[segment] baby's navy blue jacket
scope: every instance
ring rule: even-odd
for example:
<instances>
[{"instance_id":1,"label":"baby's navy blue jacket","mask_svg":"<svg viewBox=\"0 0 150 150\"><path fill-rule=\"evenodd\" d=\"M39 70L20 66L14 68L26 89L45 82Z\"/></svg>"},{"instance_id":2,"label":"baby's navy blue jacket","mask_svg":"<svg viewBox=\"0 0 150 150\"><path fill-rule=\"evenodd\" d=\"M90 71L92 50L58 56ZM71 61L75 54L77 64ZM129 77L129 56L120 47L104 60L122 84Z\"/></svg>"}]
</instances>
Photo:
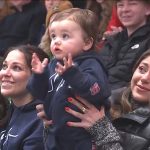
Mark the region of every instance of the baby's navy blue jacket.
<instances>
[{"instance_id":1,"label":"baby's navy blue jacket","mask_svg":"<svg viewBox=\"0 0 150 150\"><path fill-rule=\"evenodd\" d=\"M91 150L92 146L91 139L90 135L82 128L76 128L67 126L66 123L68 121L78 121L80 120L65 112L65 107L68 106L77 111L81 111L67 101L68 97L75 97L75 95L81 96L91 103L97 107L104 105L107 109L109 107L109 103L108 98L110 95L110 91L108 82L107 77L107 73L96 52L92 51L88 51L90 52L85 52L81 55L75 58L74 61L75 65L67 70L61 77L55 71L57 60L53 59L49 64L45 70L44 74L33 74L30 79L27 87L33 95L45 101L44 103L45 111L49 119L53 119L53 125L50 126L49 132L50 134L48 142L47 140L49 150Z\"/></svg>"}]
</instances>

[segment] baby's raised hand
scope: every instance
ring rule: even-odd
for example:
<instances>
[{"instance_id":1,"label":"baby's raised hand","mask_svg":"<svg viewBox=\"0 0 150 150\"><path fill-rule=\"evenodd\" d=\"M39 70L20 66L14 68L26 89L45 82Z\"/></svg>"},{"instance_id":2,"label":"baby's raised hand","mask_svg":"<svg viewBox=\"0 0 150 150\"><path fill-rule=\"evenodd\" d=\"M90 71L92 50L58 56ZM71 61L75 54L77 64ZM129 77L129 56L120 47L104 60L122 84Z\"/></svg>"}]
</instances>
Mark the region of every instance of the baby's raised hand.
<instances>
[{"instance_id":1,"label":"baby's raised hand","mask_svg":"<svg viewBox=\"0 0 150 150\"><path fill-rule=\"evenodd\" d=\"M64 65L63 65L58 62L56 67L55 70L59 75L61 75L68 69L74 65L73 63L72 56L69 52L68 57L69 58L64 57L63 60Z\"/></svg>"},{"instance_id":2,"label":"baby's raised hand","mask_svg":"<svg viewBox=\"0 0 150 150\"><path fill-rule=\"evenodd\" d=\"M35 52L32 56L31 67L32 65L32 71L37 74L40 74L44 72L44 68L46 67L48 63L48 59L46 58L41 62L39 58Z\"/></svg>"}]
</instances>

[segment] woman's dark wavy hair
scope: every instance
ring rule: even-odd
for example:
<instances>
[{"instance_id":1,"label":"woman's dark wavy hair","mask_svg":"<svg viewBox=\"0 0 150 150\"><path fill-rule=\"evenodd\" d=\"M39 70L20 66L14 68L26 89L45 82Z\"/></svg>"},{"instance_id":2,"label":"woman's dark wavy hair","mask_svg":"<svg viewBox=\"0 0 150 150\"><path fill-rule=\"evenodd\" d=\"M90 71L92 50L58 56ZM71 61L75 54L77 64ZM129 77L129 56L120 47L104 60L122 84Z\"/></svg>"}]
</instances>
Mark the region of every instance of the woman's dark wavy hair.
<instances>
[{"instance_id":1,"label":"woman's dark wavy hair","mask_svg":"<svg viewBox=\"0 0 150 150\"><path fill-rule=\"evenodd\" d=\"M36 53L40 60L41 61L43 61L44 58L48 58L49 60L49 56L40 48L32 45L18 45L20 46L11 47L6 51L4 55L3 60L5 60L6 56L7 58L8 53L12 51L17 50L23 53L25 57L25 59L29 68L31 69L31 65L32 55L34 53Z\"/></svg>"},{"instance_id":2,"label":"woman's dark wavy hair","mask_svg":"<svg viewBox=\"0 0 150 150\"><path fill-rule=\"evenodd\" d=\"M132 106L131 101L130 102L132 95L131 97L132 93L130 86L126 88L123 92L120 102L121 103L116 106L115 104L113 105L112 106L111 110L112 118L114 118L114 119L121 116L121 115L129 112L133 110ZM147 50L147 51L143 53L139 59L138 59L133 68L133 74L135 71L143 60L150 56L150 49Z\"/></svg>"}]
</instances>

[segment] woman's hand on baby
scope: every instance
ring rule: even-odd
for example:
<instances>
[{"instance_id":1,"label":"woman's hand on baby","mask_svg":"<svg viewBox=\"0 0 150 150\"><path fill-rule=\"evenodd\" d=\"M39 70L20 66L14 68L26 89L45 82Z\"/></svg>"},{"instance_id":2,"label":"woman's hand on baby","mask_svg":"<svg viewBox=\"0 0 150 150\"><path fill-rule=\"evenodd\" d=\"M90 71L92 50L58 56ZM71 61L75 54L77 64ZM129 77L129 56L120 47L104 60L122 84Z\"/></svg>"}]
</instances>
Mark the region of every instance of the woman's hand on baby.
<instances>
[{"instance_id":1,"label":"woman's hand on baby","mask_svg":"<svg viewBox=\"0 0 150 150\"><path fill-rule=\"evenodd\" d=\"M48 59L46 58L41 62L39 58L36 53L33 53L32 58L31 65L32 67L32 71L35 73L40 74L44 72L44 70L48 63Z\"/></svg>"},{"instance_id":2,"label":"woman's hand on baby","mask_svg":"<svg viewBox=\"0 0 150 150\"><path fill-rule=\"evenodd\" d=\"M63 60L63 65L58 62L56 67L55 70L59 75L61 75L67 70L74 65L73 63L72 56L69 52L68 57L69 58L64 57Z\"/></svg>"},{"instance_id":3,"label":"woman's hand on baby","mask_svg":"<svg viewBox=\"0 0 150 150\"><path fill-rule=\"evenodd\" d=\"M44 127L47 127L51 125L52 124L52 120L48 120L48 119L44 110L44 105L42 104L38 104L37 106L36 104L37 115L43 122Z\"/></svg>"},{"instance_id":4,"label":"woman's hand on baby","mask_svg":"<svg viewBox=\"0 0 150 150\"><path fill-rule=\"evenodd\" d=\"M78 100L72 98L68 98L68 101L79 108L82 112L82 113L76 111L71 109L72 108L66 107L65 106L65 111L69 113L82 121L78 122L70 122L72 121L67 122L68 127L69 126L76 127L81 127L85 129L87 129L93 126L97 121L101 119L105 116L105 112L104 107L101 107L99 111L96 107L85 100L83 98L79 97Z\"/></svg>"}]
</instances>

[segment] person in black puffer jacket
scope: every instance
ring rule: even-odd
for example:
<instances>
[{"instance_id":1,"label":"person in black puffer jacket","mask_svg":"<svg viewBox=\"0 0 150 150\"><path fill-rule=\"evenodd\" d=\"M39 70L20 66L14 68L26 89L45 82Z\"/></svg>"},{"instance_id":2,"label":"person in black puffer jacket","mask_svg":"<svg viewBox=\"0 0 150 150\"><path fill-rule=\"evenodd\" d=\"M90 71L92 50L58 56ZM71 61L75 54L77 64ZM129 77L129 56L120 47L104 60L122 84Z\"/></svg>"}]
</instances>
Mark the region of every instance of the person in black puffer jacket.
<instances>
[{"instance_id":1,"label":"person in black puffer jacket","mask_svg":"<svg viewBox=\"0 0 150 150\"><path fill-rule=\"evenodd\" d=\"M122 87L127 86L131 79L132 75L132 69L136 61L141 55L144 52L150 47L150 20L149 22L150 14L149 10L150 6L150 0L139 0L135 1L137 5L138 9L136 8L135 10L135 5L134 5L131 10L131 5L129 0L125 1L128 5L127 7L124 5L122 0L116 0L118 17L123 25L125 27L123 31L113 36L111 36L107 39L105 44L104 46L100 51L100 56L108 70L109 76L109 82L111 86L111 89L114 90ZM123 19L125 15L129 19L127 20ZM125 7L130 9L124 9Z\"/></svg>"}]
</instances>

